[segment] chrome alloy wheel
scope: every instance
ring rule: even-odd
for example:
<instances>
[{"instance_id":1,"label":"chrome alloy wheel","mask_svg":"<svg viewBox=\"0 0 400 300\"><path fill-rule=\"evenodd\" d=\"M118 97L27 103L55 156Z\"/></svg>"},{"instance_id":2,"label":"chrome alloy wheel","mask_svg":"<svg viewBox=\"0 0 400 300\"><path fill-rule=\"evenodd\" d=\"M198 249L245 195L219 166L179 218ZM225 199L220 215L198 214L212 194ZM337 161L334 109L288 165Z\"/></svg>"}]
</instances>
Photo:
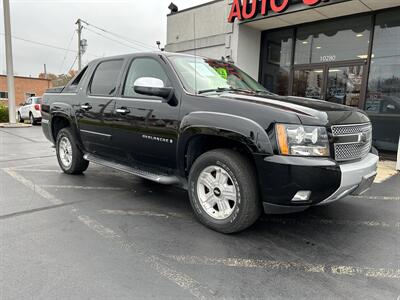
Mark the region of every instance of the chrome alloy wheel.
<instances>
[{"instance_id":1,"label":"chrome alloy wheel","mask_svg":"<svg viewBox=\"0 0 400 300\"><path fill-rule=\"evenodd\" d=\"M71 166L72 162L72 148L70 140L66 137L62 137L59 143L59 153L60 159L64 167L68 168Z\"/></svg>"},{"instance_id":2,"label":"chrome alloy wheel","mask_svg":"<svg viewBox=\"0 0 400 300\"><path fill-rule=\"evenodd\" d=\"M215 219L220 220L228 218L233 212L237 203L237 192L236 187L230 175L223 168L216 166L209 166L202 171L199 176L197 182L197 194L201 205L208 215Z\"/></svg>"}]
</instances>

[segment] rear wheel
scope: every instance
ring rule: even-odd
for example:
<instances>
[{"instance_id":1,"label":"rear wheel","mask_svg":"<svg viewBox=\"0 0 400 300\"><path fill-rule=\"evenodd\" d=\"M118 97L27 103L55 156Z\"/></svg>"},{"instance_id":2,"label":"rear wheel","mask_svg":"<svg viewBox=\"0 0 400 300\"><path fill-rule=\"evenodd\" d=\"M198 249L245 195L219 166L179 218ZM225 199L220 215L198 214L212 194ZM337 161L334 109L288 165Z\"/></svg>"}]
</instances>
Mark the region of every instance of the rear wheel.
<instances>
[{"instance_id":1,"label":"rear wheel","mask_svg":"<svg viewBox=\"0 0 400 300\"><path fill-rule=\"evenodd\" d=\"M259 217L261 213L261 205L258 194L258 187L256 181L256 172L250 160L243 155L235 151L227 149L218 149L206 153L202 155L196 160L191 169L189 177L189 195L192 206L197 217L203 224L217 231L224 233L233 233L241 231L252 225Z\"/></svg>"},{"instance_id":2,"label":"rear wheel","mask_svg":"<svg viewBox=\"0 0 400 300\"><path fill-rule=\"evenodd\" d=\"M63 171L68 174L81 174L88 169L89 162L83 158L83 154L81 150L77 146L73 135L70 128L68 127L60 130L57 136L56 143L56 148L57 158L60 166Z\"/></svg>"},{"instance_id":3,"label":"rear wheel","mask_svg":"<svg viewBox=\"0 0 400 300\"><path fill-rule=\"evenodd\" d=\"M30 122L33 126L34 125L36 124L34 117L32 113L31 112L29 116Z\"/></svg>"}]
</instances>

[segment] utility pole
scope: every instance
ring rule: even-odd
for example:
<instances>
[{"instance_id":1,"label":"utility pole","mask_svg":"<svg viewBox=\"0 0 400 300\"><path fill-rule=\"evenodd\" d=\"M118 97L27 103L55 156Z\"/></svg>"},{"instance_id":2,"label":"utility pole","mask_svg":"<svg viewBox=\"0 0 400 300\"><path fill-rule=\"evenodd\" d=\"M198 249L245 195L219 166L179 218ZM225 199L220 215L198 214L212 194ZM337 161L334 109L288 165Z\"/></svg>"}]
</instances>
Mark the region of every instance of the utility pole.
<instances>
[{"instance_id":1,"label":"utility pole","mask_svg":"<svg viewBox=\"0 0 400 300\"><path fill-rule=\"evenodd\" d=\"M82 49L81 45L81 41L82 25L81 19L78 19L76 23L78 27L77 31L78 35L78 71L80 71L82 66L82 53L81 49Z\"/></svg>"},{"instance_id":2,"label":"utility pole","mask_svg":"<svg viewBox=\"0 0 400 300\"><path fill-rule=\"evenodd\" d=\"M44 76L46 80L48 78L47 71L47 67L45 63L44 66Z\"/></svg>"},{"instance_id":3,"label":"utility pole","mask_svg":"<svg viewBox=\"0 0 400 300\"><path fill-rule=\"evenodd\" d=\"M3 0L4 18L5 40L6 55L7 81L8 96L9 118L9 124L16 124L16 119L15 96L14 76L13 65L12 46L11 33L10 10L9 0Z\"/></svg>"}]
</instances>

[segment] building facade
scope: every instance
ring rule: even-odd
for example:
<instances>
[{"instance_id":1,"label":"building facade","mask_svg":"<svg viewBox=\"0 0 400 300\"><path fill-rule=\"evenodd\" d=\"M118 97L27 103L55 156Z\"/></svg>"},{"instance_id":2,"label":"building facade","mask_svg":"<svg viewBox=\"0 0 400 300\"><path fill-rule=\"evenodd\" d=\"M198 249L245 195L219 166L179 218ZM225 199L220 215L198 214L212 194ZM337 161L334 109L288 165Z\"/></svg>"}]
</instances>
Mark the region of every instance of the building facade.
<instances>
[{"instance_id":1,"label":"building facade","mask_svg":"<svg viewBox=\"0 0 400 300\"><path fill-rule=\"evenodd\" d=\"M15 84L16 102L16 106L23 104L27 98L35 96L42 96L45 91L52 86L51 80L41 78L23 77L19 76L15 76L14 79ZM6 75L0 75L0 103L7 104L8 102L7 79Z\"/></svg>"},{"instance_id":2,"label":"building facade","mask_svg":"<svg viewBox=\"0 0 400 300\"><path fill-rule=\"evenodd\" d=\"M400 0L242 0L220 0L170 14L167 20L167 51L197 54L214 58L223 57L232 61L271 91L281 95L290 95L313 98L360 108L368 113L374 125L374 142L376 147L382 150L397 151L400 132Z\"/></svg>"}]
</instances>

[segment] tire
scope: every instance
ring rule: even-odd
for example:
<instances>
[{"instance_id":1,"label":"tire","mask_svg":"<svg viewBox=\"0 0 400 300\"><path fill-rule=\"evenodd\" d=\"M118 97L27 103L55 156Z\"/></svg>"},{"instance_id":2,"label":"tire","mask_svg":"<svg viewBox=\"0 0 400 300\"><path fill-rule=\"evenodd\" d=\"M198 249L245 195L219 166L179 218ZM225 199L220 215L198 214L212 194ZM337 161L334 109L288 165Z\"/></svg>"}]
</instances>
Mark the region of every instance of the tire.
<instances>
[{"instance_id":1,"label":"tire","mask_svg":"<svg viewBox=\"0 0 400 300\"><path fill-rule=\"evenodd\" d=\"M251 161L243 155L235 151L227 149L217 149L205 153L196 160L191 168L189 176L189 196L191 204L196 216L201 223L214 230L223 233L234 233L242 231L255 223L260 216L262 211L258 193L258 186L256 180L257 175L254 167Z\"/></svg>"},{"instance_id":2,"label":"tire","mask_svg":"<svg viewBox=\"0 0 400 300\"><path fill-rule=\"evenodd\" d=\"M74 175L82 174L85 170L86 171L89 165L89 162L83 158L83 152L77 147L76 142L70 128L68 127L60 130L57 136L56 143L56 152L59 165L64 173Z\"/></svg>"},{"instance_id":3,"label":"tire","mask_svg":"<svg viewBox=\"0 0 400 300\"><path fill-rule=\"evenodd\" d=\"M29 116L29 118L31 125L36 125L36 123L34 117L32 113L30 113Z\"/></svg>"},{"instance_id":4,"label":"tire","mask_svg":"<svg viewBox=\"0 0 400 300\"><path fill-rule=\"evenodd\" d=\"M24 121L21 116L20 112L18 112L17 116L19 124L20 123L24 123Z\"/></svg>"}]
</instances>

